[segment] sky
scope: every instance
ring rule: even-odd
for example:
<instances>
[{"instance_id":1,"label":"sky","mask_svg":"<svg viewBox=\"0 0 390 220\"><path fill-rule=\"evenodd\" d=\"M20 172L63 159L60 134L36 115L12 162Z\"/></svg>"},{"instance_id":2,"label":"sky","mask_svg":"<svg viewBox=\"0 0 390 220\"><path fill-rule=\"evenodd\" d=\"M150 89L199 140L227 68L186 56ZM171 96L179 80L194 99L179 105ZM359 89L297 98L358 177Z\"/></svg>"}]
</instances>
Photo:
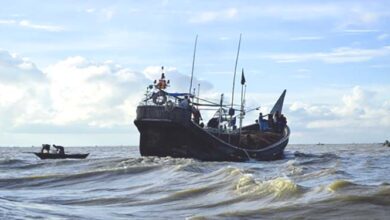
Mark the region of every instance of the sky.
<instances>
[{"instance_id":1,"label":"sky","mask_svg":"<svg viewBox=\"0 0 390 220\"><path fill-rule=\"evenodd\" d=\"M161 66L165 66L167 78L171 80L170 92L186 92L189 86L195 37L199 35L194 69L195 85L200 84L200 97L215 100L224 92L226 103L230 102L232 83L239 36L243 34L238 65L239 72L244 68L247 84L246 105L248 109L259 106L261 112L267 113L284 89L288 89L284 109L291 131L290 143L298 144L329 143L364 143L383 142L390 137L390 2L385 0L335 0L313 1L304 0L282 1L196 1L192 0L174 1L86 1L74 0L10 1L1 1L0 14L0 146L36 146L44 143L77 146L138 145L140 135L133 123L137 104L142 100L146 87L159 77ZM245 123L252 123L260 111L252 111L246 115ZM239 77L236 78L236 101L239 96ZM202 113L206 120L210 113Z\"/></svg>"}]
</instances>

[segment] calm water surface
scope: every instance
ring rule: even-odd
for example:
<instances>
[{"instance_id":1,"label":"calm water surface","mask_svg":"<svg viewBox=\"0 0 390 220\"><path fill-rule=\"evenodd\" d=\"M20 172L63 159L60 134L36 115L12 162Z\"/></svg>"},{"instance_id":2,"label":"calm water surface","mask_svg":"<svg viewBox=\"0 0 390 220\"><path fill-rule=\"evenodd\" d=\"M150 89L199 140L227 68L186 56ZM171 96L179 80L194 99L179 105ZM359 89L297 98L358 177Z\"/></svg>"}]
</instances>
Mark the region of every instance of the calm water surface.
<instances>
[{"instance_id":1,"label":"calm water surface","mask_svg":"<svg viewBox=\"0 0 390 220\"><path fill-rule=\"evenodd\" d=\"M272 219L390 219L390 148L375 144L356 144L350 145L289 145L286 150L286 158L279 161L238 163L228 162L201 162L190 159L183 159L148 157L140 157L137 147L74 147L65 149L69 152L78 153L90 152L90 156L84 160L41 160L29 152L38 152L40 148L28 148L6 147L0 148L0 219Z\"/></svg>"}]
</instances>

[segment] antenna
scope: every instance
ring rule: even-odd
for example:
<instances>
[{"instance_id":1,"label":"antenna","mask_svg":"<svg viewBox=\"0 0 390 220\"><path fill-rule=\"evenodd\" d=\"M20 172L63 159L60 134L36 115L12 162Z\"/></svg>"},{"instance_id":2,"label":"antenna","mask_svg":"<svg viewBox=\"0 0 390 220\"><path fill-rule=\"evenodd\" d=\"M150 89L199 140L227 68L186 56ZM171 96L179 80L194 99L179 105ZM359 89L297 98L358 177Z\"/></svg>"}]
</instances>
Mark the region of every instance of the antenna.
<instances>
[{"instance_id":1,"label":"antenna","mask_svg":"<svg viewBox=\"0 0 390 220\"><path fill-rule=\"evenodd\" d=\"M194 48L193 58L192 67L191 77L189 90L189 94L191 94L192 87L193 77L194 69L195 59L196 51L197 43L198 35L196 35L195 43Z\"/></svg>"}]
</instances>

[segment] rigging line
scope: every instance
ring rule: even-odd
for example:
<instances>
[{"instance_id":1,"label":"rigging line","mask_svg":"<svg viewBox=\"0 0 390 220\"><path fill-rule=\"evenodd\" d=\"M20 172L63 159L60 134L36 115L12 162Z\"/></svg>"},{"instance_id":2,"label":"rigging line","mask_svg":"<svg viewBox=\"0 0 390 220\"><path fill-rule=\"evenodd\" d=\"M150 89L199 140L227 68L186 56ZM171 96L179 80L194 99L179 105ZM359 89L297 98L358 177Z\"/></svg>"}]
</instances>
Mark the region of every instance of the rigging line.
<instances>
[{"instance_id":1,"label":"rigging line","mask_svg":"<svg viewBox=\"0 0 390 220\"><path fill-rule=\"evenodd\" d=\"M212 104L217 105L219 106L220 104L216 102L208 101L208 100L197 97L194 98L199 98L199 100L204 101L204 102Z\"/></svg>"},{"instance_id":2,"label":"rigging line","mask_svg":"<svg viewBox=\"0 0 390 220\"><path fill-rule=\"evenodd\" d=\"M208 104L196 103L192 103L193 105L198 106L204 106L215 107L213 106L217 107L219 107L222 105L212 104ZM235 111L242 111L238 108L234 108ZM223 105L221 106L225 108L229 106L227 105Z\"/></svg>"},{"instance_id":3,"label":"rigging line","mask_svg":"<svg viewBox=\"0 0 390 220\"><path fill-rule=\"evenodd\" d=\"M209 103L218 105L218 106L221 104L217 104L216 102L206 100L206 99L199 98L199 100ZM235 106L241 106L237 104L234 104L236 105L232 105ZM197 98L199 97L194 97ZM224 105L227 106L229 105Z\"/></svg>"}]
</instances>

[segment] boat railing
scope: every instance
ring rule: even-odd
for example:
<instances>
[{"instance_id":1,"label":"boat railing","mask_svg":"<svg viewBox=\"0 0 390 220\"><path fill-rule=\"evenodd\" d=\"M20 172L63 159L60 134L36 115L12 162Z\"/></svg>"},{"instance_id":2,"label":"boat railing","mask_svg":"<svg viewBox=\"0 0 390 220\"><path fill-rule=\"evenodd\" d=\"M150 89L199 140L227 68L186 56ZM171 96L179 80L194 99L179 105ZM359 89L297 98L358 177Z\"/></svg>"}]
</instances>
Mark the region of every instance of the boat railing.
<instances>
[{"instance_id":1,"label":"boat railing","mask_svg":"<svg viewBox=\"0 0 390 220\"><path fill-rule=\"evenodd\" d=\"M137 116L136 120L159 120L163 121L166 120L183 124L186 124L190 122L191 118L191 111L187 109L175 106L175 105L169 107L165 105L164 106L154 105L141 105L143 106L138 106L137 111Z\"/></svg>"},{"instance_id":2,"label":"boat railing","mask_svg":"<svg viewBox=\"0 0 390 220\"><path fill-rule=\"evenodd\" d=\"M164 103L160 104L156 104L153 100L153 93L148 93L147 95L146 93L146 98L145 98L141 101L140 101L138 105L141 106L160 106L166 104L167 102L171 102L178 106L179 103L179 99L177 97L171 96L167 94L165 95L165 99Z\"/></svg>"}]
</instances>

